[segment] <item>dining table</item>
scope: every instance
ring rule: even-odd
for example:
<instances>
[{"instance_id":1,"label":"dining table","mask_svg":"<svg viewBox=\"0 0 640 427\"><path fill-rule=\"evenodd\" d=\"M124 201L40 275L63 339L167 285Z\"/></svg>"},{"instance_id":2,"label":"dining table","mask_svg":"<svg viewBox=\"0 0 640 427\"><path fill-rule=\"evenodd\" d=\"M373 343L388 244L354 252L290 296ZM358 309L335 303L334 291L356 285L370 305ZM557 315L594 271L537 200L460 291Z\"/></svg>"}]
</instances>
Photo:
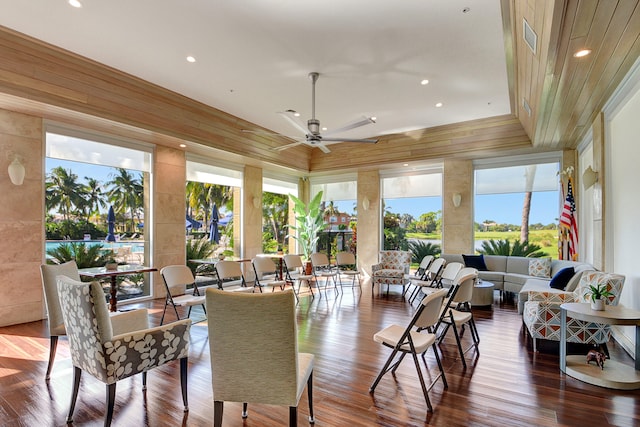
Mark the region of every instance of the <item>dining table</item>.
<instances>
[{"instance_id":1,"label":"dining table","mask_svg":"<svg viewBox=\"0 0 640 427\"><path fill-rule=\"evenodd\" d=\"M95 267L79 269L79 273L81 277L85 277L95 279L110 278L110 298L109 303L110 311L113 312L117 311L117 277L157 271L157 268L149 266L130 264L118 265L115 270L108 269L105 267Z\"/></svg>"}]
</instances>

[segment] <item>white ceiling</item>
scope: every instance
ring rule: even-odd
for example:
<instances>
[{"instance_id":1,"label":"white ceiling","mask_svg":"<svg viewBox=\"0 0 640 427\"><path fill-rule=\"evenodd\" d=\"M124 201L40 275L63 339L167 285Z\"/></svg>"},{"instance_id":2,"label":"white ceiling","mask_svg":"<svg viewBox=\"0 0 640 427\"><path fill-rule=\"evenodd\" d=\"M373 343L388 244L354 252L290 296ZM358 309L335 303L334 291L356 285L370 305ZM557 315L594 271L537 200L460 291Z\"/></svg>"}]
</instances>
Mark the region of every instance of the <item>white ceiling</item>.
<instances>
[{"instance_id":1,"label":"white ceiling","mask_svg":"<svg viewBox=\"0 0 640 427\"><path fill-rule=\"evenodd\" d=\"M298 110L306 121L311 115L311 82L307 76L312 70L320 73L316 95L316 116L330 131L364 115L377 117L377 123L339 135L347 137L370 137L510 113L500 2L495 0L222 0L82 0L83 8L70 7L66 0L0 0L0 24L136 76L279 133L298 136L294 128L276 113L288 109ZM185 58L192 54L198 61L189 64ZM419 84L422 78L431 81L426 87Z\"/></svg>"}]
</instances>

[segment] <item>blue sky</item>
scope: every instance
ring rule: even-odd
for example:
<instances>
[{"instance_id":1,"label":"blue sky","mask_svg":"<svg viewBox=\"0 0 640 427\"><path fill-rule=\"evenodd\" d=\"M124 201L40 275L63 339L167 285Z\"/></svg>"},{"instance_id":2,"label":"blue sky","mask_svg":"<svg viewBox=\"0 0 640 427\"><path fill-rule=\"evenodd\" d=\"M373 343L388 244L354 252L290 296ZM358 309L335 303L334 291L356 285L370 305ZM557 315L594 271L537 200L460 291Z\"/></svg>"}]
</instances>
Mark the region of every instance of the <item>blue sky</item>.
<instances>
[{"instance_id":1,"label":"blue sky","mask_svg":"<svg viewBox=\"0 0 640 427\"><path fill-rule=\"evenodd\" d=\"M506 194L476 196L474 221L480 223L486 220L492 220L498 223L520 224L522 205L524 198L524 193ZM559 206L559 196L557 190L547 192L537 192L533 194L530 216L530 224L541 223L545 225L557 222ZM441 198L437 197L394 199L388 201L387 206L392 213L408 213L417 218L423 213L441 210ZM93 177L104 183L111 179L109 175L115 170L110 167L46 158L46 170L48 171L54 167L61 166L67 169L71 169L78 177L80 182L85 182L85 177ZM346 202L335 202L336 207L342 212L353 213L354 201Z\"/></svg>"}]
</instances>

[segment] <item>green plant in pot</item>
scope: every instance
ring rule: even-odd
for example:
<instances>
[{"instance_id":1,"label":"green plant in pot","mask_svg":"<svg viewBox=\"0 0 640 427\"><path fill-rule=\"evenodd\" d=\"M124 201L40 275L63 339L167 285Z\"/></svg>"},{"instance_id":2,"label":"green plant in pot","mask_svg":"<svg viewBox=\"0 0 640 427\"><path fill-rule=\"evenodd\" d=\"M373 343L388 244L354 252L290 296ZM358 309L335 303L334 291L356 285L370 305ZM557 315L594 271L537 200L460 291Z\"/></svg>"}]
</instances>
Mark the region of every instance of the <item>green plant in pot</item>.
<instances>
[{"instance_id":1,"label":"green plant in pot","mask_svg":"<svg viewBox=\"0 0 640 427\"><path fill-rule=\"evenodd\" d=\"M609 290L606 283L599 283L601 284L589 285L589 286L584 295L586 298L591 300L591 309L600 311L605 309L605 303L607 298L613 295Z\"/></svg>"},{"instance_id":2,"label":"green plant in pot","mask_svg":"<svg viewBox=\"0 0 640 427\"><path fill-rule=\"evenodd\" d=\"M290 194L289 196L294 205L294 213L296 221L296 225L289 225L289 228L296 231L298 235L292 235L298 242L302 251L305 261L309 262L311 253L315 252L317 243L319 238L319 232L323 230L325 226L324 221L324 211L321 204L323 191L319 191L311 200L308 204L305 203L297 197Z\"/></svg>"}]
</instances>

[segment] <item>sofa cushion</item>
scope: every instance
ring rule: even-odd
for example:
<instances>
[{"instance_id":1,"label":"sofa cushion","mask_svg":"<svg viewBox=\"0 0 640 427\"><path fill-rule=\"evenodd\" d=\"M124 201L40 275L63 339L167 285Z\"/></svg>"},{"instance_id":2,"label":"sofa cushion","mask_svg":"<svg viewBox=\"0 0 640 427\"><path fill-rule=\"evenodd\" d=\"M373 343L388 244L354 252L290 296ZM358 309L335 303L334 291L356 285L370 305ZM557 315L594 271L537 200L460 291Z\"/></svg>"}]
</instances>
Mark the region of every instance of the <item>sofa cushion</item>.
<instances>
[{"instance_id":1,"label":"sofa cushion","mask_svg":"<svg viewBox=\"0 0 640 427\"><path fill-rule=\"evenodd\" d=\"M536 258L529 260L528 273L530 276L547 278L550 277L551 265L551 258Z\"/></svg>"},{"instance_id":2,"label":"sofa cushion","mask_svg":"<svg viewBox=\"0 0 640 427\"><path fill-rule=\"evenodd\" d=\"M527 282L527 280L531 279L531 276L524 274L511 273L507 273L504 278L505 282L507 282L518 285L521 287ZM539 279L544 280L544 277ZM548 285L548 278L546 281ZM547 284L547 288L548 290L548 286Z\"/></svg>"},{"instance_id":3,"label":"sofa cushion","mask_svg":"<svg viewBox=\"0 0 640 427\"><path fill-rule=\"evenodd\" d=\"M484 260L487 267L489 271L503 272L507 272L507 256L497 255L484 255Z\"/></svg>"},{"instance_id":4,"label":"sofa cushion","mask_svg":"<svg viewBox=\"0 0 640 427\"><path fill-rule=\"evenodd\" d=\"M467 255L463 254L462 257L463 257L465 266L477 269L479 271L487 271L488 269L485 263L483 255Z\"/></svg>"},{"instance_id":5,"label":"sofa cushion","mask_svg":"<svg viewBox=\"0 0 640 427\"><path fill-rule=\"evenodd\" d=\"M549 283L549 285L551 288L564 290L567 285L573 276L575 271L573 267L567 267L557 272L555 275L554 275Z\"/></svg>"}]
</instances>

